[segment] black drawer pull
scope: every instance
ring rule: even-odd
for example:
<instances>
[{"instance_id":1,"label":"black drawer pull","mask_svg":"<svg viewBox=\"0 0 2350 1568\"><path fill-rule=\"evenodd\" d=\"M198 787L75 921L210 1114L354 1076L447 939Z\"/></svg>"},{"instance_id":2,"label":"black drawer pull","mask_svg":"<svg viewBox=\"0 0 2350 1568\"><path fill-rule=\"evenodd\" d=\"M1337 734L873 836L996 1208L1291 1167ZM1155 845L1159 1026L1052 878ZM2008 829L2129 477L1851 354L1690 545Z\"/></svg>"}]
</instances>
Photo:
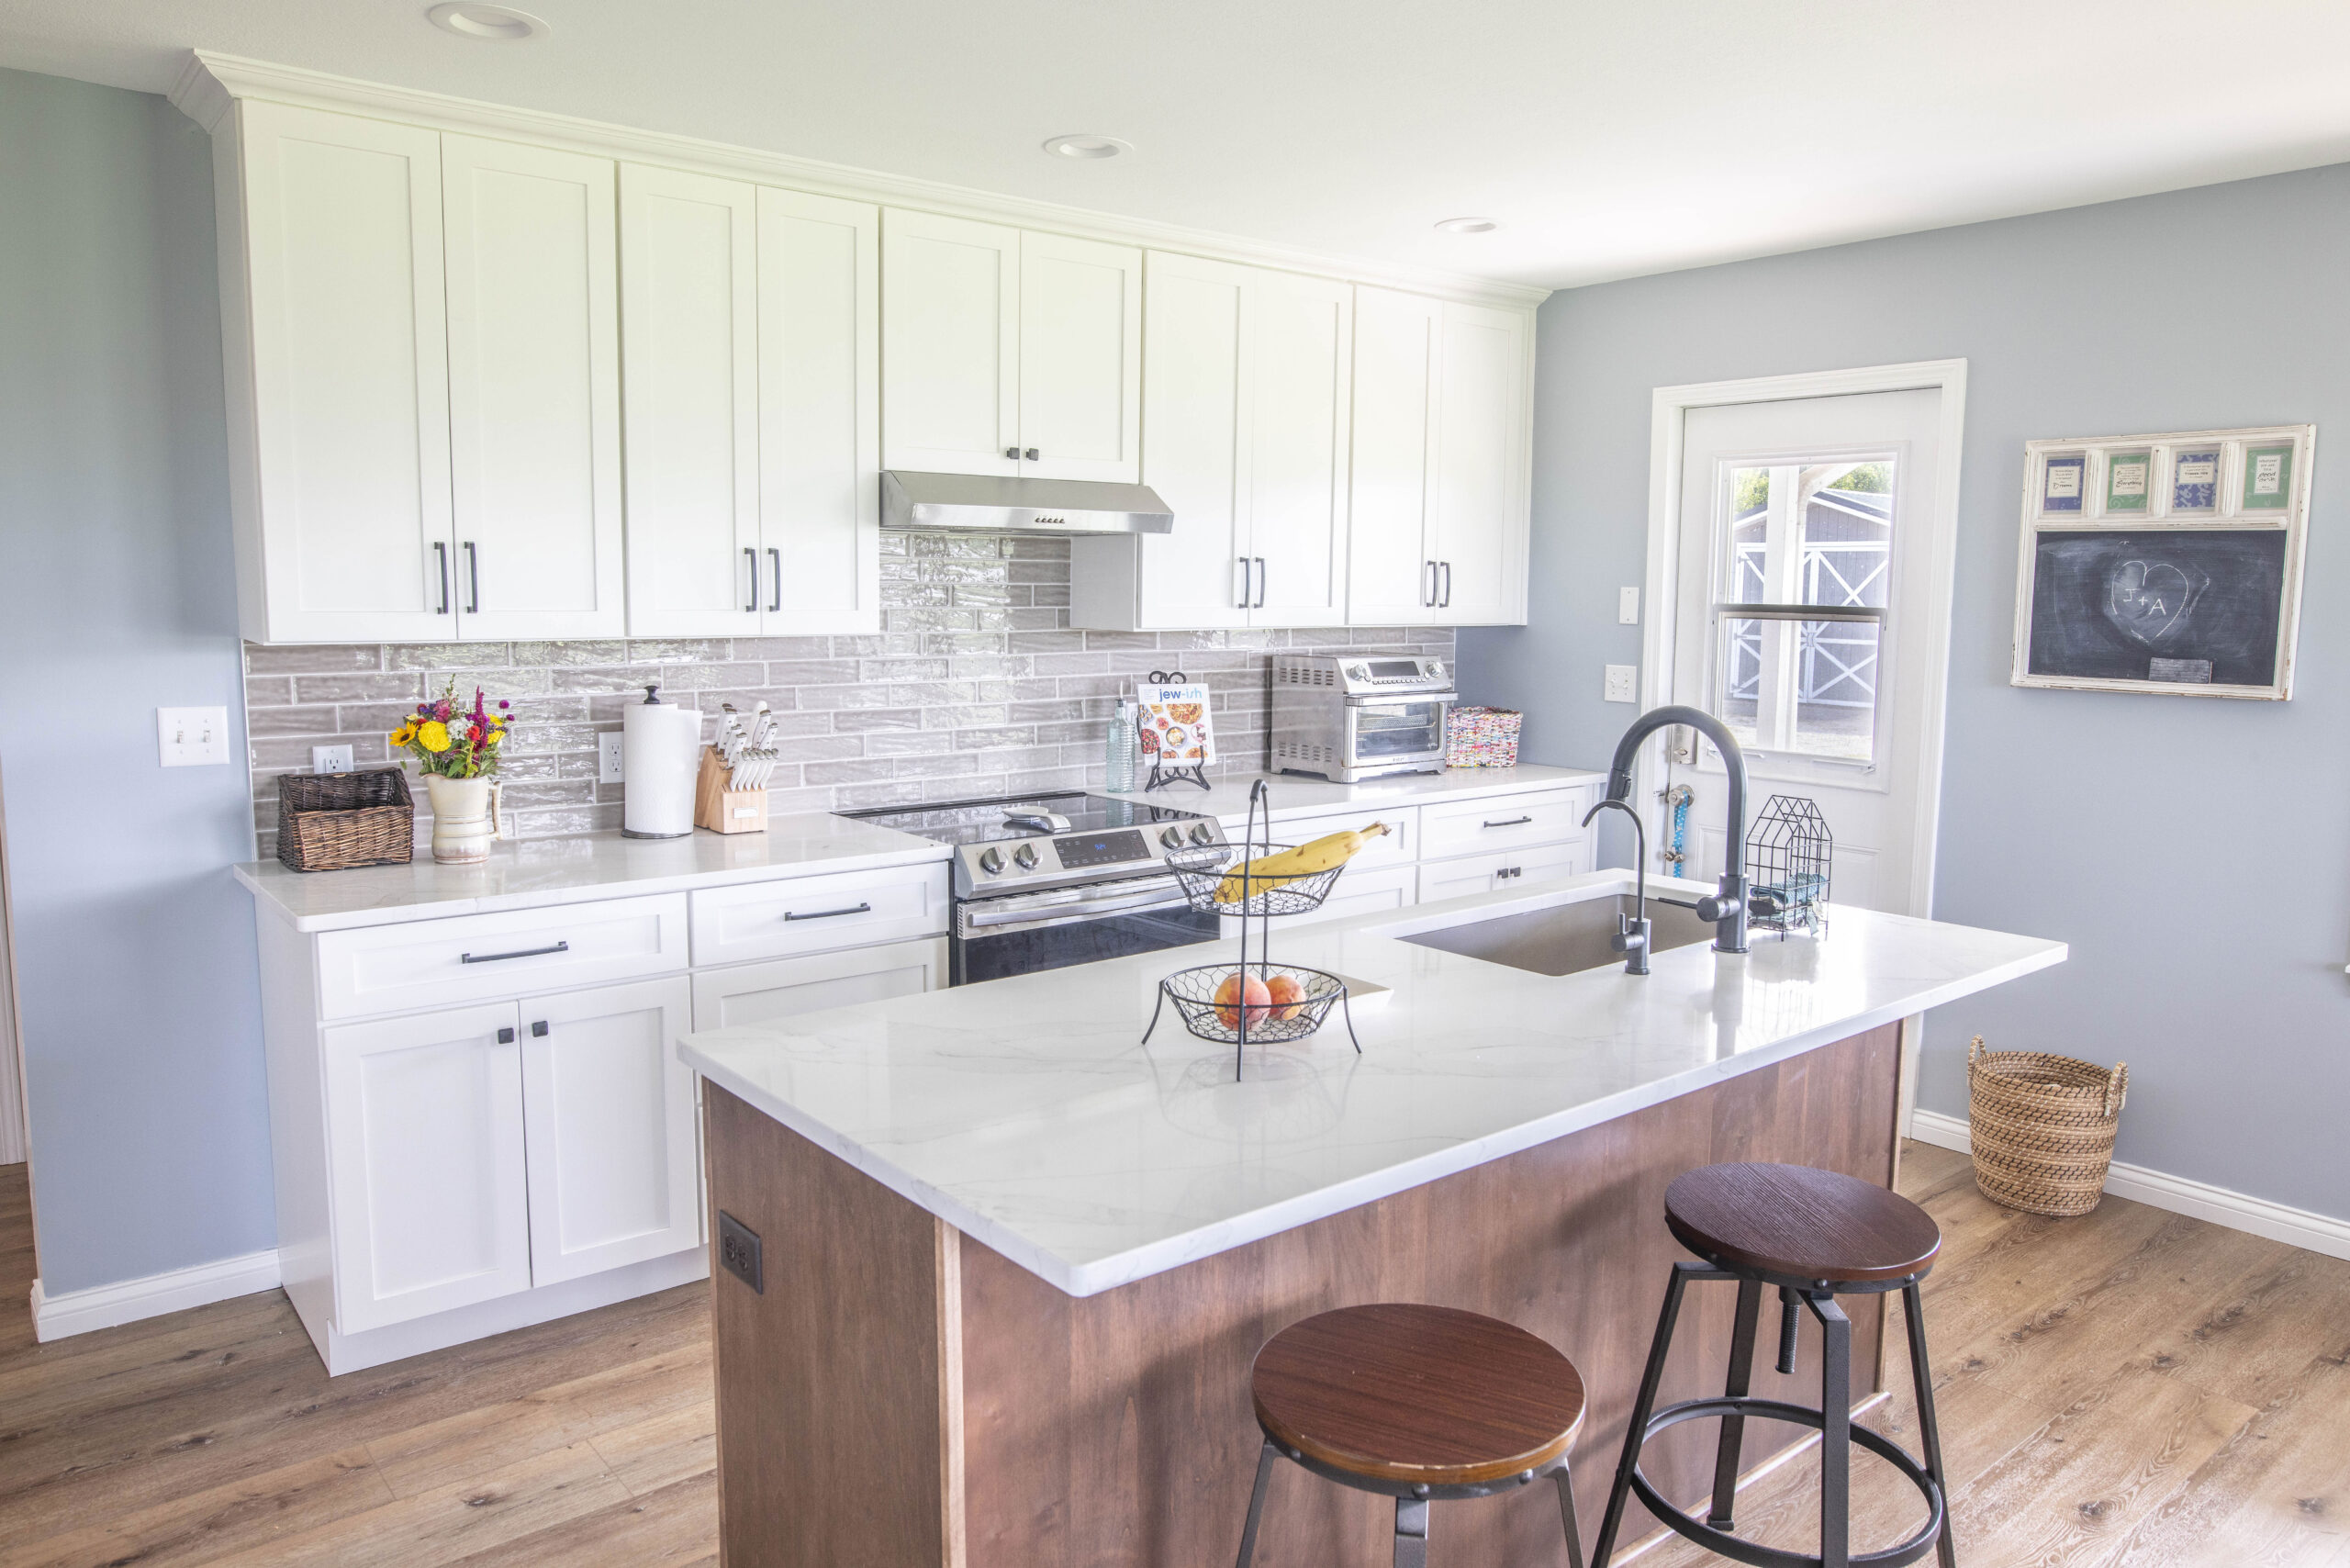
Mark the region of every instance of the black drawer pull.
<instances>
[{"instance_id":1,"label":"black drawer pull","mask_svg":"<svg viewBox=\"0 0 2350 1568\"><path fill-rule=\"evenodd\" d=\"M1488 821L1483 823L1482 826L1485 828L1504 827L1531 823L1534 820L1529 814L1516 818L1499 822Z\"/></svg>"},{"instance_id":2,"label":"black drawer pull","mask_svg":"<svg viewBox=\"0 0 2350 1568\"><path fill-rule=\"evenodd\" d=\"M500 961L548 955L569 951L567 939L548 946L501 953L478 955L466 953L461 955L461 963L467 965Z\"/></svg>"},{"instance_id":3,"label":"black drawer pull","mask_svg":"<svg viewBox=\"0 0 2350 1568\"><path fill-rule=\"evenodd\" d=\"M803 913L795 912L787 912L783 917L786 922L821 919L869 913L872 907L868 902L851 907Z\"/></svg>"}]
</instances>

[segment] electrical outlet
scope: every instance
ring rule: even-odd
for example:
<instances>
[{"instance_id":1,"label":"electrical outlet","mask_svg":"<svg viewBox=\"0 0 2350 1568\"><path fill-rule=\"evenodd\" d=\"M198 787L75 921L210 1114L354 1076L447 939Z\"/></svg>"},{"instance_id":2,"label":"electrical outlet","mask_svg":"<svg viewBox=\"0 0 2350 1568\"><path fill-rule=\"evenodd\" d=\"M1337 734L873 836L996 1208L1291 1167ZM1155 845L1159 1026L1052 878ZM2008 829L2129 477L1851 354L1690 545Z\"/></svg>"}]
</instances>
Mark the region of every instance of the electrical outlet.
<instances>
[{"instance_id":1,"label":"electrical outlet","mask_svg":"<svg viewBox=\"0 0 2350 1568\"><path fill-rule=\"evenodd\" d=\"M318 775L346 774L354 770L353 748L349 745L312 746L313 773Z\"/></svg>"},{"instance_id":2,"label":"electrical outlet","mask_svg":"<svg viewBox=\"0 0 2350 1568\"><path fill-rule=\"evenodd\" d=\"M603 732L599 734L599 783L618 784L624 782L623 749L623 734L620 732Z\"/></svg>"},{"instance_id":3,"label":"electrical outlet","mask_svg":"<svg viewBox=\"0 0 2350 1568\"><path fill-rule=\"evenodd\" d=\"M720 1210L719 1215L719 1252L722 1265L753 1289L755 1294L763 1294L763 1268L760 1237L729 1213Z\"/></svg>"},{"instance_id":4,"label":"electrical outlet","mask_svg":"<svg viewBox=\"0 0 2350 1568\"><path fill-rule=\"evenodd\" d=\"M226 765L230 761L226 707L161 708L157 711L160 760L162 767Z\"/></svg>"},{"instance_id":5,"label":"electrical outlet","mask_svg":"<svg viewBox=\"0 0 2350 1568\"><path fill-rule=\"evenodd\" d=\"M1626 625L1638 624L1639 617L1639 602L1640 589L1636 587L1621 587L1619 590L1618 611L1618 623Z\"/></svg>"},{"instance_id":6,"label":"electrical outlet","mask_svg":"<svg viewBox=\"0 0 2350 1568\"><path fill-rule=\"evenodd\" d=\"M1638 687L1639 666L1627 665L1609 665L1606 666L1604 700L1609 702L1633 703L1638 700Z\"/></svg>"}]
</instances>

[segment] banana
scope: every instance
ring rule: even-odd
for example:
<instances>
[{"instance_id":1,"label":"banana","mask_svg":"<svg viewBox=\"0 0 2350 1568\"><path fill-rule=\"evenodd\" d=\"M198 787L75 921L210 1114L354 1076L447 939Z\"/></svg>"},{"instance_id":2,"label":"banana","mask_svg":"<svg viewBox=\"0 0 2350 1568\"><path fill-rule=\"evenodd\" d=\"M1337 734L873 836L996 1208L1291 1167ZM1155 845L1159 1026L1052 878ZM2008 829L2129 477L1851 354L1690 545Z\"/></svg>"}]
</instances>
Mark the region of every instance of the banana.
<instances>
[{"instance_id":1,"label":"banana","mask_svg":"<svg viewBox=\"0 0 2350 1568\"><path fill-rule=\"evenodd\" d=\"M1226 873L1216 889L1217 902L1235 903L1308 876L1345 865L1372 839L1392 831L1383 822L1374 822L1362 830L1344 830L1301 846L1261 857Z\"/></svg>"}]
</instances>

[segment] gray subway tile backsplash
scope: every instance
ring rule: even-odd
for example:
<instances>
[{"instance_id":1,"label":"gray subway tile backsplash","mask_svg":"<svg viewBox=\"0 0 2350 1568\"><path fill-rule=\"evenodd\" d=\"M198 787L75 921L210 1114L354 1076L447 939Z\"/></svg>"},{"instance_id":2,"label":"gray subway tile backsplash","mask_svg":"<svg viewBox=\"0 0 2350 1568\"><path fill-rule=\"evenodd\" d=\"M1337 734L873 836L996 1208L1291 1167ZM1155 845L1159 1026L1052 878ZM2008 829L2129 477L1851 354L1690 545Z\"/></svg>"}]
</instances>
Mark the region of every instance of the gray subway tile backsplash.
<instances>
[{"instance_id":1,"label":"gray subway tile backsplash","mask_svg":"<svg viewBox=\"0 0 2350 1568\"><path fill-rule=\"evenodd\" d=\"M1120 697L1151 671L1181 669L1212 689L1222 772L1253 772L1265 767L1270 652L1383 647L1452 655L1453 633L1444 629L1214 630L1126 633L1069 630L1069 549L1065 541L910 534L883 539L883 630L862 635L246 647L246 687L261 854L274 855L277 775L308 770L312 745L351 743L361 767L386 764L386 734L409 703L455 678L459 692L512 700L516 729L507 752L508 806L520 836L543 839L620 826L621 789L598 782L597 743L648 684L711 716L727 700L745 711L764 700L778 712L786 761L769 795L774 812L844 809L1101 784L1103 725ZM420 820L425 790L413 784Z\"/></svg>"}]
</instances>

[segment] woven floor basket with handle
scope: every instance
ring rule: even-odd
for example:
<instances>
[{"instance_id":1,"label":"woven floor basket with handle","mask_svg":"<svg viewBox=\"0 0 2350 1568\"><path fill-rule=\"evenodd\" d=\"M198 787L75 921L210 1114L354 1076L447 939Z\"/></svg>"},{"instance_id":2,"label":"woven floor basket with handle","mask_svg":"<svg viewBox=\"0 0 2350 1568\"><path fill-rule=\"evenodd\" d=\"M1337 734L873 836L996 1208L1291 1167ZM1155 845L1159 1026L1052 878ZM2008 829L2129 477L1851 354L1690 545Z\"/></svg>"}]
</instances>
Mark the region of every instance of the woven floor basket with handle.
<instances>
[{"instance_id":1,"label":"woven floor basket with handle","mask_svg":"<svg viewBox=\"0 0 2350 1568\"><path fill-rule=\"evenodd\" d=\"M1990 1051L1977 1035L1968 1047L1972 1156L1978 1185L1986 1197L2005 1206L2042 1215L2071 1217L2094 1210L2102 1196L2129 1078L2126 1063L2106 1070L2077 1059L2046 1053Z\"/></svg>"}]
</instances>

